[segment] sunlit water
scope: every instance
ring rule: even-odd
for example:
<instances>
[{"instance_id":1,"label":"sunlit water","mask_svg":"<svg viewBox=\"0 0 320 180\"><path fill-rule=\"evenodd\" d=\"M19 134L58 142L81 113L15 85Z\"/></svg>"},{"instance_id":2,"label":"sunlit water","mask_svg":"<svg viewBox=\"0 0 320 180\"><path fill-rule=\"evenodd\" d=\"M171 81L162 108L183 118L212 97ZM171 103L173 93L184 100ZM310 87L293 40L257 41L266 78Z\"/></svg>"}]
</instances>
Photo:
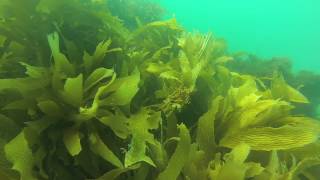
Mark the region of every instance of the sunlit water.
<instances>
[{"instance_id":1,"label":"sunlit water","mask_svg":"<svg viewBox=\"0 0 320 180\"><path fill-rule=\"evenodd\" d=\"M260 0L258 1L250 0L160 0L166 9L167 17L175 16L180 24L181 24L189 30L203 32L212 31L218 36L226 39L229 46L229 50L233 52L242 50L256 54L263 58L280 57L288 57L294 62L293 66L295 70L299 70L306 69L320 72L320 0Z\"/></svg>"}]
</instances>

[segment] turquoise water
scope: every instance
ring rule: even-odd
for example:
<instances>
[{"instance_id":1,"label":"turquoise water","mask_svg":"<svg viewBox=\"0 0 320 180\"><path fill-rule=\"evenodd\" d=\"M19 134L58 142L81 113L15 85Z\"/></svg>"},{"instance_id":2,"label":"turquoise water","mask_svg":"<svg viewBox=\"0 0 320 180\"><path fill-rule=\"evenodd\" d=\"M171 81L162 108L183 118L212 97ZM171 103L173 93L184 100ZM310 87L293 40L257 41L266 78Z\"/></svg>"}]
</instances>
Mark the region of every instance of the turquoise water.
<instances>
[{"instance_id":1,"label":"turquoise water","mask_svg":"<svg viewBox=\"0 0 320 180\"><path fill-rule=\"evenodd\" d=\"M175 16L180 23L189 30L204 32L210 31L214 32L216 36L226 38L231 52L238 51L245 51L256 54L263 58L282 57L288 57L294 62L293 65L294 70L301 70L306 69L320 72L320 0L261 0L257 1L251 0L190 0L160 0L166 9L167 16L171 17Z\"/></svg>"}]
</instances>

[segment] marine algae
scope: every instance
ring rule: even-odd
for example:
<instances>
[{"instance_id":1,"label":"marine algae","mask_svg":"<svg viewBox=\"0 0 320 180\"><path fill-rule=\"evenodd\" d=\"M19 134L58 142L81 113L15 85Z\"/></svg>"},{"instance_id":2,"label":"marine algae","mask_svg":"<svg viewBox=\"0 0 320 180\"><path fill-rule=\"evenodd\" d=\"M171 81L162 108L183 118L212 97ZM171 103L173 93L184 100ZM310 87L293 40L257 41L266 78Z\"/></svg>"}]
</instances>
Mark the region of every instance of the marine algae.
<instances>
[{"instance_id":1,"label":"marine algae","mask_svg":"<svg viewBox=\"0 0 320 180\"><path fill-rule=\"evenodd\" d=\"M209 33L205 35L185 32L177 23L175 19L150 22L154 19L137 19L138 24L132 24L133 16L118 15L112 14L120 1L68 0L2 0L1 4L0 17L0 108L0 179L20 179L24 180L43 179L108 179L195 179L225 180L248 179L316 179L319 175L320 160L319 141L320 126L319 121L294 112L312 101L286 81L287 74L277 69L262 75L237 71L237 62L230 68L228 64L238 60L236 55L226 53L226 43ZM151 14L157 20L161 15ZM143 15L149 12L138 12Z\"/></svg>"}]
</instances>

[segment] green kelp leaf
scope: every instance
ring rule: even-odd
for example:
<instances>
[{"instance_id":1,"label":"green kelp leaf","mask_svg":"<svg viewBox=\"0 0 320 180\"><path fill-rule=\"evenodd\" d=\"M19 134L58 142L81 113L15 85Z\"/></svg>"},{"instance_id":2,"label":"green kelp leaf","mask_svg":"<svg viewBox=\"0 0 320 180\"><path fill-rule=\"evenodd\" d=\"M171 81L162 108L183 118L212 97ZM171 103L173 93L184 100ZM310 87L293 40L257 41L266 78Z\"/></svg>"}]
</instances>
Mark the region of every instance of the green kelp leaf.
<instances>
[{"instance_id":1,"label":"green kelp leaf","mask_svg":"<svg viewBox=\"0 0 320 180\"><path fill-rule=\"evenodd\" d=\"M179 63L181 71L184 74L186 74L191 72L191 66L188 58L184 52L182 50L179 55Z\"/></svg>"},{"instance_id":2,"label":"green kelp leaf","mask_svg":"<svg viewBox=\"0 0 320 180\"><path fill-rule=\"evenodd\" d=\"M164 169L166 165L168 159L167 155L168 156L166 151L164 145L157 141L156 140L154 144L148 144L148 148L150 149L150 156L151 158L154 162L157 168L162 169Z\"/></svg>"},{"instance_id":3,"label":"green kelp leaf","mask_svg":"<svg viewBox=\"0 0 320 180\"><path fill-rule=\"evenodd\" d=\"M317 140L319 133L319 129L315 129L311 127L307 126L286 125L277 128L269 127L252 128L245 130L241 130L240 132L232 134L233 135L228 135L221 140L220 143L221 146L232 148L236 146L237 144L241 143L245 143L251 146L252 150L263 150L267 151L274 150L282 150L294 148L301 147L314 142Z\"/></svg>"},{"instance_id":4,"label":"green kelp leaf","mask_svg":"<svg viewBox=\"0 0 320 180\"><path fill-rule=\"evenodd\" d=\"M24 131L23 131L19 134L7 144L5 146L5 151L7 159L13 164L13 165L12 169L16 170L20 173L21 179L22 180L36 180L36 178L32 176L32 171L34 163L34 161L31 149L29 148L28 143L25 137Z\"/></svg>"},{"instance_id":5,"label":"green kelp leaf","mask_svg":"<svg viewBox=\"0 0 320 180\"><path fill-rule=\"evenodd\" d=\"M125 167L128 167L138 162L144 161L145 162L153 166L155 166L154 162L152 161L150 157L145 154L147 145L146 146L146 142L150 143L151 144L155 144L156 139L155 141L153 134L148 131L152 129L157 129L161 120L161 113L159 112L154 112L150 110L146 109L141 109L138 113L131 116L129 120L129 125L132 135L132 137L129 150L128 151L125 155Z\"/></svg>"},{"instance_id":6,"label":"green kelp leaf","mask_svg":"<svg viewBox=\"0 0 320 180\"><path fill-rule=\"evenodd\" d=\"M40 135L42 131L46 129L51 125L57 122L58 121L57 118L53 117L54 118L46 116L42 118L43 119L32 121L26 122L28 130L30 129L36 132L37 132L38 135Z\"/></svg>"},{"instance_id":7,"label":"green kelp leaf","mask_svg":"<svg viewBox=\"0 0 320 180\"><path fill-rule=\"evenodd\" d=\"M81 115L83 119L89 119L96 116L99 106L101 106L104 99L101 98L102 95L103 97L103 93L107 92L109 89L111 84L115 81L116 77L116 74L114 73L110 81L105 84L107 85L100 86L95 94L94 99L90 107L80 107L80 117Z\"/></svg>"},{"instance_id":8,"label":"green kelp leaf","mask_svg":"<svg viewBox=\"0 0 320 180\"><path fill-rule=\"evenodd\" d=\"M188 86L193 90L195 88L197 80L200 74L203 70L203 67L204 69L206 62L204 61L200 61L202 62L197 63L193 69L192 67L191 76L192 74L191 79L191 84Z\"/></svg>"},{"instance_id":9,"label":"green kelp leaf","mask_svg":"<svg viewBox=\"0 0 320 180\"><path fill-rule=\"evenodd\" d=\"M277 151L272 151L270 154L270 156L268 164L263 172L256 177L255 178L255 179L260 180L273 180L284 179L284 177L281 177L281 173L284 173L284 170L281 169L281 163L278 156ZM287 168L286 166L285 168Z\"/></svg>"},{"instance_id":10,"label":"green kelp leaf","mask_svg":"<svg viewBox=\"0 0 320 180\"><path fill-rule=\"evenodd\" d=\"M31 102L25 99L23 99L19 100L13 101L8 104L7 104L1 109L4 110L26 110L32 107L34 107L34 104Z\"/></svg>"},{"instance_id":11,"label":"green kelp leaf","mask_svg":"<svg viewBox=\"0 0 320 180\"><path fill-rule=\"evenodd\" d=\"M123 164L122 163L119 159L109 148L102 140L99 136L100 135L95 134L91 134L90 137L90 141L91 145L90 146L92 151L103 158L104 159L109 162L115 166L119 168L123 168Z\"/></svg>"},{"instance_id":12,"label":"green kelp leaf","mask_svg":"<svg viewBox=\"0 0 320 180\"><path fill-rule=\"evenodd\" d=\"M14 79L0 79L0 91L4 90L5 89L15 89L19 91L24 94L28 92L29 91L43 88L48 85L48 84L47 80L35 78L16 78Z\"/></svg>"},{"instance_id":13,"label":"green kelp leaf","mask_svg":"<svg viewBox=\"0 0 320 180\"><path fill-rule=\"evenodd\" d=\"M250 152L250 148L247 144L241 143L234 147L230 153L225 154L223 158L224 162L221 161L219 157L214 160L212 164L215 164L210 169L209 173L210 179L214 180L215 179L238 180L242 180L246 178L244 177L250 177L255 176L258 174L260 174L263 169L260 164L256 163L247 163L245 162Z\"/></svg>"},{"instance_id":14,"label":"green kelp leaf","mask_svg":"<svg viewBox=\"0 0 320 180\"><path fill-rule=\"evenodd\" d=\"M40 0L37 6L36 5L36 10L39 12L50 14L52 11L57 9L62 3L61 2L63 1L57 0Z\"/></svg>"},{"instance_id":15,"label":"green kelp leaf","mask_svg":"<svg viewBox=\"0 0 320 180\"><path fill-rule=\"evenodd\" d=\"M302 94L297 90L292 87L286 83L282 75L277 73L274 73L271 85L271 91L274 98L281 98L292 102L301 103L309 103L309 100Z\"/></svg>"},{"instance_id":16,"label":"green kelp leaf","mask_svg":"<svg viewBox=\"0 0 320 180\"><path fill-rule=\"evenodd\" d=\"M208 177L208 171L207 166L208 168L208 162L206 159L206 155L204 151L200 150L199 149L197 144L196 143L192 143L191 146L188 159L188 162L186 162L184 167L183 168L182 173L184 177L186 177L191 180L196 179L207 179ZM212 160L212 156L211 159L209 160Z\"/></svg>"},{"instance_id":17,"label":"green kelp leaf","mask_svg":"<svg viewBox=\"0 0 320 180\"><path fill-rule=\"evenodd\" d=\"M109 126L117 136L123 139L126 139L130 133L129 125L128 120L128 118L120 111L116 111L114 115L106 116L99 118L99 121L106 125L107 126Z\"/></svg>"},{"instance_id":18,"label":"green kelp leaf","mask_svg":"<svg viewBox=\"0 0 320 180\"><path fill-rule=\"evenodd\" d=\"M188 156L191 148L191 138L189 132L187 128L184 124L179 124L181 125L178 125L179 132L179 136L180 140L175 151L171 157L165 170L159 174L158 178L156 179L161 180L177 179L182 169L185 165L185 164L188 160Z\"/></svg>"},{"instance_id":19,"label":"green kelp leaf","mask_svg":"<svg viewBox=\"0 0 320 180\"><path fill-rule=\"evenodd\" d=\"M148 24L143 26L135 31L131 36L133 36L130 38L134 39L137 38L142 35L142 36L147 34L152 30L154 30L160 28L164 28L170 30L168 29L179 32L183 30L179 27L177 22L175 18L172 18L172 19L165 21L158 21L152 22Z\"/></svg>"},{"instance_id":20,"label":"green kelp leaf","mask_svg":"<svg viewBox=\"0 0 320 180\"><path fill-rule=\"evenodd\" d=\"M232 105L238 107L242 107L248 105L248 103L254 103L257 98L259 97L253 96L258 90L257 89L255 80L252 78L246 78L245 82L240 86L237 88L230 88L229 92L228 93L228 97L229 95L231 99L232 97ZM248 100L248 96L250 97Z\"/></svg>"},{"instance_id":21,"label":"green kelp leaf","mask_svg":"<svg viewBox=\"0 0 320 180\"><path fill-rule=\"evenodd\" d=\"M85 89L84 90L85 92L94 86L99 82L106 78L112 77L112 76L114 72L112 69L100 68L97 69L93 72L90 74L90 76L85 80L84 85Z\"/></svg>"},{"instance_id":22,"label":"green kelp leaf","mask_svg":"<svg viewBox=\"0 0 320 180\"><path fill-rule=\"evenodd\" d=\"M8 161L6 157L4 148L8 141L0 138L0 179L3 180L14 180L19 179L19 173L16 171L11 169L12 164ZM17 132L15 135L18 134Z\"/></svg>"},{"instance_id":23,"label":"green kelp leaf","mask_svg":"<svg viewBox=\"0 0 320 180\"><path fill-rule=\"evenodd\" d=\"M230 61L233 61L235 59L233 57L227 56L222 56L220 57L219 57L216 59L214 61L215 64L224 64Z\"/></svg>"},{"instance_id":24,"label":"green kelp leaf","mask_svg":"<svg viewBox=\"0 0 320 180\"><path fill-rule=\"evenodd\" d=\"M111 94L111 95L104 99L101 105L108 105L112 106L117 105L125 105L129 104L134 96L135 96L139 89L138 85L140 81L140 75L139 71L135 71L134 74L120 79L118 79L110 86L110 90L109 91L115 90L115 92Z\"/></svg>"},{"instance_id":25,"label":"green kelp leaf","mask_svg":"<svg viewBox=\"0 0 320 180\"><path fill-rule=\"evenodd\" d=\"M64 143L67 149L70 154L70 155L74 156L78 155L81 151L82 150L81 143L81 139L79 131L75 128L69 128L64 131L63 140Z\"/></svg>"},{"instance_id":26,"label":"green kelp leaf","mask_svg":"<svg viewBox=\"0 0 320 180\"><path fill-rule=\"evenodd\" d=\"M68 75L72 75L74 73L74 69L73 65L69 62L65 55L60 52L59 37L59 36L57 32L53 33L48 35L48 42L51 49L54 60L54 66L55 70L59 73L63 73Z\"/></svg>"},{"instance_id":27,"label":"green kelp leaf","mask_svg":"<svg viewBox=\"0 0 320 180\"><path fill-rule=\"evenodd\" d=\"M226 162L230 161L234 162L238 164L240 164L244 163L248 156L250 152L250 147L249 145L244 143L240 143L239 145L235 146L229 154L224 158Z\"/></svg>"},{"instance_id":28,"label":"green kelp leaf","mask_svg":"<svg viewBox=\"0 0 320 180\"><path fill-rule=\"evenodd\" d=\"M180 28L175 18L172 18L172 19L165 21L158 21L152 22L148 24L147 23L147 27L146 25L145 28L152 27L166 27L170 29L180 31L182 30L181 27Z\"/></svg>"},{"instance_id":29,"label":"green kelp leaf","mask_svg":"<svg viewBox=\"0 0 320 180\"><path fill-rule=\"evenodd\" d=\"M260 163L248 162L249 163L245 163L246 168L245 166L246 171L245 176L247 178L251 178L257 176L263 172L265 168L261 166L261 164Z\"/></svg>"},{"instance_id":30,"label":"green kelp leaf","mask_svg":"<svg viewBox=\"0 0 320 180\"><path fill-rule=\"evenodd\" d=\"M9 118L4 115L0 114L0 138L5 140L7 141L11 139L19 132L20 128L13 120Z\"/></svg>"},{"instance_id":31,"label":"green kelp leaf","mask_svg":"<svg viewBox=\"0 0 320 180\"><path fill-rule=\"evenodd\" d=\"M22 62L19 63L24 66L26 68L26 72L25 72L29 77L36 78L41 78L48 79L49 77L49 69L42 67L40 67L32 66L26 63Z\"/></svg>"},{"instance_id":32,"label":"green kelp leaf","mask_svg":"<svg viewBox=\"0 0 320 180\"><path fill-rule=\"evenodd\" d=\"M293 167L290 168L290 171L289 171L287 176L292 178L296 178L296 176L304 170L311 167L315 166L320 165L320 159L319 157L313 158L306 158L302 160L297 164Z\"/></svg>"},{"instance_id":33,"label":"green kelp leaf","mask_svg":"<svg viewBox=\"0 0 320 180\"><path fill-rule=\"evenodd\" d=\"M178 83L182 83L181 79L180 81L180 76L181 76L177 71L171 70L169 71L167 71L160 73L159 77L167 80L174 80L180 82Z\"/></svg>"},{"instance_id":34,"label":"green kelp leaf","mask_svg":"<svg viewBox=\"0 0 320 180\"><path fill-rule=\"evenodd\" d=\"M3 47L5 42L7 38L5 36L1 35L0 36L0 48Z\"/></svg>"},{"instance_id":35,"label":"green kelp leaf","mask_svg":"<svg viewBox=\"0 0 320 180\"><path fill-rule=\"evenodd\" d=\"M305 146L299 148L295 148L288 150L289 153L294 155L297 159L314 158L318 157L320 153L320 140L317 140L316 142L309 144Z\"/></svg>"},{"instance_id":36,"label":"green kelp leaf","mask_svg":"<svg viewBox=\"0 0 320 180\"><path fill-rule=\"evenodd\" d=\"M68 78L65 83L64 88L64 90L62 94L65 101L69 104L74 106L75 107L80 107L82 102L83 96L83 78L82 74L81 74L74 78Z\"/></svg>"},{"instance_id":37,"label":"green kelp leaf","mask_svg":"<svg viewBox=\"0 0 320 180\"><path fill-rule=\"evenodd\" d=\"M93 56L91 56L87 53L84 54L84 64L86 72L89 72L94 68L98 67L101 63L103 59L108 51L108 49L112 42L110 38L109 40L102 42L101 42L98 44L94 53Z\"/></svg>"},{"instance_id":38,"label":"green kelp leaf","mask_svg":"<svg viewBox=\"0 0 320 180\"><path fill-rule=\"evenodd\" d=\"M216 146L214 130L215 126L215 117L219 109L220 105L220 103L223 98L222 96L219 96L212 100L211 105L208 111L199 118L198 122L197 135L196 142L198 143L201 150L205 151L206 155L211 157Z\"/></svg>"},{"instance_id":39,"label":"green kelp leaf","mask_svg":"<svg viewBox=\"0 0 320 180\"><path fill-rule=\"evenodd\" d=\"M46 101L41 101L37 104L41 111L46 114L52 116L62 116L63 114L63 112L57 103L51 100L44 100Z\"/></svg>"},{"instance_id":40,"label":"green kelp leaf","mask_svg":"<svg viewBox=\"0 0 320 180\"><path fill-rule=\"evenodd\" d=\"M45 159L47 155L47 152L44 146L41 147L34 152L34 157L35 165L38 169L39 167L39 175L47 179L49 178L46 171L45 170L45 165L44 167L45 161Z\"/></svg>"},{"instance_id":41,"label":"green kelp leaf","mask_svg":"<svg viewBox=\"0 0 320 180\"><path fill-rule=\"evenodd\" d=\"M170 71L171 70L172 72L172 68L168 65L161 62L157 63L148 63L146 68L145 70L149 73L155 74L159 74L166 71Z\"/></svg>"},{"instance_id":42,"label":"green kelp leaf","mask_svg":"<svg viewBox=\"0 0 320 180\"><path fill-rule=\"evenodd\" d=\"M138 164L136 165L135 165L125 168L119 168L111 170L106 173L100 177L95 180L113 180L117 178L117 177L123 173L133 170L137 169L141 166Z\"/></svg>"},{"instance_id":43,"label":"green kelp leaf","mask_svg":"<svg viewBox=\"0 0 320 180\"><path fill-rule=\"evenodd\" d=\"M243 107L236 112L235 112L233 116L234 116L228 123L228 127L227 134L230 134L239 131L239 129L244 129L244 128L262 125L271 121L272 120L280 118L286 115L285 113L286 111L285 107L289 108L290 106L287 102L276 100L258 100L254 97L253 99L248 101L247 105ZM247 96L245 96L249 99L251 99L251 95ZM281 108L285 108L283 110L283 112Z\"/></svg>"}]
</instances>

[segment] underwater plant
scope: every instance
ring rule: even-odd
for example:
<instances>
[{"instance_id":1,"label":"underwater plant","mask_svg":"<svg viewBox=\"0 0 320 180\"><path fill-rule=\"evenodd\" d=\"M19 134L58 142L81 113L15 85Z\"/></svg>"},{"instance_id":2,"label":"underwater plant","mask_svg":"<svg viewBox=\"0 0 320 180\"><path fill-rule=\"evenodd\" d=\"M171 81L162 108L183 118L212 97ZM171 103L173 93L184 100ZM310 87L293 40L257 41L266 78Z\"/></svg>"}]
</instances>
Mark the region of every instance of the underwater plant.
<instances>
[{"instance_id":1,"label":"underwater plant","mask_svg":"<svg viewBox=\"0 0 320 180\"><path fill-rule=\"evenodd\" d=\"M320 100L318 92L320 80L320 74L312 71L302 70L295 73L292 69L292 65L291 61L287 58L274 58L265 60L253 55L245 53L236 53L234 55L235 61L228 62L227 66L230 70L235 71L242 74L249 74L260 78L261 79L266 79L270 78L275 71L281 72L286 79L286 81L305 95L310 101L310 103L304 105L295 110L298 113L314 117L318 117L317 108L320 103Z\"/></svg>"},{"instance_id":2,"label":"underwater plant","mask_svg":"<svg viewBox=\"0 0 320 180\"><path fill-rule=\"evenodd\" d=\"M162 17L164 13L164 9L157 3L152 0L133 0L135 1L129 0L108 0L107 3L109 9L112 14L113 15L119 17L123 22L126 27L130 29L134 29L142 25L152 22L156 21L161 20Z\"/></svg>"},{"instance_id":3,"label":"underwater plant","mask_svg":"<svg viewBox=\"0 0 320 180\"><path fill-rule=\"evenodd\" d=\"M188 33L179 26L175 19L146 22L140 26L126 27L122 24L133 23L114 16L108 6L108 2L97 0L8 0L1 1L0 23L0 179L20 179L24 180L47 179L67 180L74 179L94 179L101 180L124 179L169 179L211 180L272 179L318 179L320 164L320 148L319 144L320 122L295 112L310 102L309 98L292 86L284 72L274 70L267 78L237 72L225 65L236 60L236 56L227 53L226 44L222 39L215 38L212 33L204 34Z\"/></svg>"}]
</instances>

